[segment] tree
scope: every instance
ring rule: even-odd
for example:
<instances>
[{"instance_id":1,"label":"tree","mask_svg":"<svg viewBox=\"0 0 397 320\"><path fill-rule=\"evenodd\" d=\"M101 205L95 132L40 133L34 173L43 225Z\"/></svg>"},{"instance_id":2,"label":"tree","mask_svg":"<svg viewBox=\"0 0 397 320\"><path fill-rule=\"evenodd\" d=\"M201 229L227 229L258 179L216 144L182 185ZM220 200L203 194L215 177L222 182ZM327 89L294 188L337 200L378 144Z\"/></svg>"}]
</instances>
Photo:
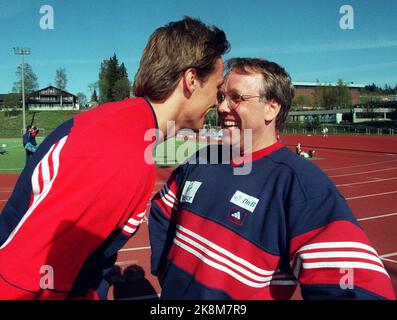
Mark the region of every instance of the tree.
<instances>
[{"instance_id":1,"label":"tree","mask_svg":"<svg viewBox=\"0 0 397 320\"><path fill-rule=\"evenodd\" d=\"M87 99L85 94L81 92L79 92L76 94L78 98L80 108L81 107L85 107L86 103L87 103Z\"/></svg>"},{"instance_id":2,"label":"tree","mask_svg":"<svg viewBox=\"0 0 397 320\"><path fill-rule=\"evenodd\" d=\"M374 92L372 93L379 91L380 87L379 89L373 82L371 85L366 85L364 89L365 91L370 92Z\"/></svg>"},{"instance_id":3,"label":"tree","mask_svg":"<svg viewBox=\"0 0 397 320\"><path fill-rule=\"evenodd\" d=\"M65 90L67 85L67 81L66 70L65 68L60 68L56 70L55 81L55 86L60 89L63 90Z\"/></svg>"},{"instance_id":4,"label":"tree","mask_svg":"<svg viewBox=\"0 0 397 320\"><path fill-rule=\"evenodd\" d=\"M207 114L205 118L205 124L209 125L211 127L215 127L219 125L218 122L218 118L217 109L215 108L211 108Z\"/></svg>"},{"instance_id":5,"label":"tree","mask_svg":"<svg viewBox=\"0 0 397 320\"><path fill-rule=\"evenodd\" d=\"M339 108L343 108L350 107L352 104L352 98L350 92L350 91L347 85L345 85L341 79L339 79L337 85L334 90L337 98L337 105Z\"/></svg>"},{"instance_id":6,"label":"tree","mask_svg":"<svg viewBox=\"0 0 397 320\"><path fill-rule=\"evenodd\" d=\"M118 57L114 54L110 59L104 60L101 64L98 83L99 89L99 102L103 103L111 101L121 100L130 96L130 83L128 79L127 71L123 62L119 67Z\"/></svg>"},{"instance_id":7,"label":"tree","mask_svg":"<svg viewBox=\"0 0 397 320\"><path fill-rule=\"evenodd\" d=\"M112 92L114 100L119 101L129 97L130 91L130 87L131 85L127 77L124 77L116 81L112 90Z\"/></svg>"},{"instance_id":8,"label":"tree","mask_svg":"<svg viewBox=\"0 0 397 320\"><path fill-rule=\"evenodd\" d=\"M318 82L317 89L316 87L314 98L315 102L314 103L316 107L322 109L326 109L338 107L338 108L351 106L351 96L349 88L345 85L340 78L336 86L330 85L332 84L326 85L322 85Z\"/></svg>"},{"instance_id":9,"label":"tree","mask_svg":"<svg viewBox=\"0 0 397 320\"><path fill-rule=\"evenodd\" d=\"M98 101L98 98L97 93L95 88L91 97L91 101Z\"/></svg>"},{"instance_id":10,"label":"tree","mask_svg":"<svg viewBox=\"0 0 397 320\"><path fill-rule=\"evenodd\" d=\"M36 75L33 71L32 67L29 64L25 63L24 66L24 81L25 98L26 100L27 95L37 90L38 88L38 80ZM16 74L18 80L13 84L12 92L21 94L22 92L22 85L21 81L22 67L18 65L17 69Z\"/></svg>"},{"instance_id":11,"label":"tree","mask_svg":"<svg viewBox=\"0 0 397 320\"><path fill-rule=\"evenodd\" d=\"M124 64L125 63L122 63L119 68L118 71L118 79L120 79L126 77L128 78L128 76L126 68Z\"/></svg>"},{"instance_id":12,"label":"tree","mask_svg":"<svg viewBox=\"0 0 397 320\"><path fill-rule=\"evenodd\" d=\"M88 84L88 85L90 92L91 96L93 96L95 90L95 92L97 96L98 82L99 81L92 83ZM98 101L97 99L96 101Z\"/></svg>"},{"instance_id":13,"label":"tree","mask_svg":"<svg viewBox=\"0 0 397 320\"><path fill-rule=\"evenodd\" d=\"M19 93L9 93L4 96L4 101L3 103L5 108L16 108L21 106L21 97Z\"/></svg>"},{"instance_id":14,"label":"tree","mask_svg":"<svg viewBox=\"0 0 397 320\"><path fill-rule=\"evenodd\" d=\"M5 114L7 115L5 116L12 116L17 114L17 108L20 108L22 104L21 101L21 95L18 93L9 93L4 96L4 100L3 105L4 103L4 108L8 109Z\"/></svg>"},{"instance_id":15,"label":"tree","mask_svg":"<svg viewBox=\"0 0 397 320\"><path fill-rule=\"evenodd\" d=\"M309 106L313 105L313 102L311 98L307 96L303 95L299 95L293 99L292 104L295 108L296 107L300 108L305 106Z\"/></svg>"},{"instance_id":16,"label":"tree","mask_svg":"<svg viewBox=\"0 0 397 320\"><path fill-rule=\"evenodd\" d=\"M317 109L321 108L323 104L323 93L322 95L323 88L321 85L319 80L317 80L316 83L316 87L314 91L313 97L314 103L314 107Z\"/></svg>"}]
</instances>

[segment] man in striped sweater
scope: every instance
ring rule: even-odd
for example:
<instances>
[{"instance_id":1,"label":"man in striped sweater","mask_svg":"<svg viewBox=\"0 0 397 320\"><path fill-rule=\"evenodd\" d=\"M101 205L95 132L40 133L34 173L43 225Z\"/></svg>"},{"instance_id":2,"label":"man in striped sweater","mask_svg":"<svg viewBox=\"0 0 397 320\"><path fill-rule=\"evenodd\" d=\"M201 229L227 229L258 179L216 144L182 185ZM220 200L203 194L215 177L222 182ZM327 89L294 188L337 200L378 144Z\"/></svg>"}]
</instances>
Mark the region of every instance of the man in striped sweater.
<instances>
[{"instance_id":1,"label":"man in striped sweater","mask_svg":"<svg viewBox=\"0 0 397 320\"><path fill-rule=\"evenodd\" d=\"M277 64L260 59L238 58L229 61L226 79L218 93L217 106L224 137L224 145L211 145L203 149L174 171L168 181L153 200L149 224L152 253L152 273L158 276L162 285L162 299L290 299L299 282L303 299L394 299L394 294L390 279L380 259L337 188L317 166L293 153L276 137L285 120L293 97L293 89L289 75Z\"/></svg>"}]
</instances>

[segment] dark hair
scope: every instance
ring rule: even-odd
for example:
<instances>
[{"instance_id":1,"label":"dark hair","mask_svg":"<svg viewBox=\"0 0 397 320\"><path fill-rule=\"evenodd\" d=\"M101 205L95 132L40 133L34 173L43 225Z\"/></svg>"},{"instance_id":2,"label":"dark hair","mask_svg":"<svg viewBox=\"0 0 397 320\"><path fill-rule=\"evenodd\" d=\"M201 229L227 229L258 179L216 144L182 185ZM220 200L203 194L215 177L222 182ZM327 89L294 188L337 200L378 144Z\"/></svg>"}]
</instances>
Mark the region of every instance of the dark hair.
<instances>
[{"instance_id":1,"label":"dark hair","mask_svg":"<svg viewBox=\"0 0 397 320\"><path fill-rule=\"evenodd\" d=\"M184 72L189 68L195 68L198 76L200 80L205 81L215 68L217 60L231 48L224 32L215 26L207 26L197 19L185 16L183 20L172 22L165 26L157 29L151 36L145 48L140 62L140 66L135 76L133 87L134 95L139 97L146 96L150 99L156 101L160 101L165 99L171 94Z\"/></svg>"},{"instance_id":2,"label":"dark hair","mask_svg":"<svg viewBox=\"0 0 397 320\"><path fill-rule=\"evenodd\" d=\"M285 122L294 96L294 88L289 74L278 64L263 59L255 58L233 58L227 61L226 72L228 73L232 71L237 73L246 74L258 73L263 75L263 82L261 86L261 95L268 100L274 100L280 103L281 107L276 119L276 129L280 130Z\"/></svg>"}]
</instances>

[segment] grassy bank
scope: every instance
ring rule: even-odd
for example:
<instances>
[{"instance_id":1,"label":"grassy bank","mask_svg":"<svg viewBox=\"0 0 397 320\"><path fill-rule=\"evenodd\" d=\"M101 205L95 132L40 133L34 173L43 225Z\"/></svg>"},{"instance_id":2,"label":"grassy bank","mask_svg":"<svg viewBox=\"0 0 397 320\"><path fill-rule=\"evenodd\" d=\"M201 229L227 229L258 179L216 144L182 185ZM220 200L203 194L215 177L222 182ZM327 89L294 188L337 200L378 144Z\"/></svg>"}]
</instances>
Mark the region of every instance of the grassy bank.
<instances>
[{"instance_id":1,"label":"grassy bank","mask_svg":"<svg viewBox=\"0 0 397 320\"><path fill-rule=\"evenodd\" d=\"M34 114L34 125L41 129L41 135L47 135L62 123L71 118L82 111L26 111L26 124L30 125ZM6 112L0 112L0 137L21 137L22 121L22 113L18 114L14 116L6 116Z\"/></svg>"}]
</instances>

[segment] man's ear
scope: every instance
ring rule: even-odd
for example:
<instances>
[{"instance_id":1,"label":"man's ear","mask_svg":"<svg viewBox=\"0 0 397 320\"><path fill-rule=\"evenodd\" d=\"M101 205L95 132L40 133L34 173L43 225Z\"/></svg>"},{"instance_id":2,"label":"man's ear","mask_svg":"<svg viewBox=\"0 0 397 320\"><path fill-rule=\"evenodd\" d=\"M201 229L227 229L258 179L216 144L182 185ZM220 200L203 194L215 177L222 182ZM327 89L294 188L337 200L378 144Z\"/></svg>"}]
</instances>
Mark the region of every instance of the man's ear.
<instances>
[{"instance_id":1,"label":"man's ear","mask_svg":"<svg viewBox=\"0 0 397 320\"><path fill-rule=\"evenodd\" d=\"M198 84L197 76L197 72L195 68L189 68L184 72L183 79L183 86L185 94L189 95L190 97L193 93L195 89Z\"/></svg>"},{"instance_id":2,"label":"man's ear","mask_svg":"<svg viewBox=\"0 0 397 320\"><path fill-rule=\"evenodd\" d=\"M266 122L270 122L275 119L280 111L281 107L280 103L274 100L271 100L265 104L265 120Z\"/></svg>"}]
</instances>

